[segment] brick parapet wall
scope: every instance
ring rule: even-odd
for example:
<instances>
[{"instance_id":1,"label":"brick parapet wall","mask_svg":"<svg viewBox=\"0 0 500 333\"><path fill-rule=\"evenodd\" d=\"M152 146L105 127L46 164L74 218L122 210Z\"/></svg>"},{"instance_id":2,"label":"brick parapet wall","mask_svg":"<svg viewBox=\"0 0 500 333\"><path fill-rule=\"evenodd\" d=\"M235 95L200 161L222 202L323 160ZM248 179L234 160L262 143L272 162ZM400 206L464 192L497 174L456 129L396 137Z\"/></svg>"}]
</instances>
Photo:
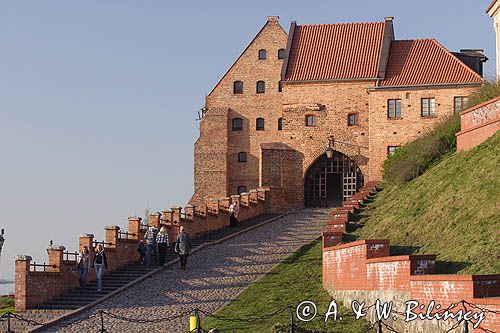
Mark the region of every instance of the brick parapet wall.
<instances>
[{"instance_id":1,"label":"brick parapet wall","mask_svg":"<svg viewBox=\"0 0 500 333\"><path fill-rule=\"evenodd\" d=\"M498 97L469 109L465 110L460 113L461 121L461 131L456 134L457 138L457 150L468 150L480 144L500 130L500 96Z\"/></svg>"},{"instance_id":2,"label":"brick parapet wall","mask_svg":"<svg viewBox=\"0 0 500 333\"><path fill-rule=\"evenodd\" d=\"M152 213L148 218L148 226L166 227L171 242L176 241L180 227L184 226L194 239L206 233L223 228L229 225L229 206L231 202L240 202L239 219L240 223L253 218L273 209L270 201L274 193L272 188L260 188L241 195L234 195L229 198L224 198L211 200L203 206L188 205L183 209L179 207L174 207L161 213ZM32 271L30 268L32 260L30 256L17 256L15 264L15 303L16 311L23 311L43 303L60 295L66 291L78 287L78 282L76 276L76 262L72 260L64 260L64 246L50 246L48 250L48 267L43 271ZM138 261L139 257L137 250L138 242L144 238L145 231L141 226L141 218L131 216L128 220L128 233L122 233L119 226L106 226L104 244L108 262L108 268L106 274ZM86 245L89 249L91 258L94 258L94 234L82 234L79 238L78 246L80 250ZM91 269L88 275L88 281L96 280L95 272Z\"/></svg>"},{"instance_id":3,"label":"brick parapet wall","mask_svg":"<svg viewBox=\"0 0 500 333\"><path fill-rule=\"evenodd\" d=\"M364 301L369 305L379 298L388 301L399 300L400 305L407 301L414 300L427 306L431 301L441 305L441 309L446 309L452 304L459 304L463 300L479 307L486 308L493 311L500 309L500 299L496 298L500 296L500 275L434 275L435 255L420 255L388 256L389 240L366 240L323 248L323 284L326 290L348 302L353 300ZM439 329L443 324L436 321L429 321L424 324L411 323L407 325L401 321L392 323L396 329L409 329L409 325L414 328L410 332L425 332ZM481 327L495 332L499 330L500 314L487 313ZM463 307L456 307L452 312L457 311ZM426 306L421 311L427 311ZM474 309L467 305L469 309Z\"/></svg>"}]
</instances>

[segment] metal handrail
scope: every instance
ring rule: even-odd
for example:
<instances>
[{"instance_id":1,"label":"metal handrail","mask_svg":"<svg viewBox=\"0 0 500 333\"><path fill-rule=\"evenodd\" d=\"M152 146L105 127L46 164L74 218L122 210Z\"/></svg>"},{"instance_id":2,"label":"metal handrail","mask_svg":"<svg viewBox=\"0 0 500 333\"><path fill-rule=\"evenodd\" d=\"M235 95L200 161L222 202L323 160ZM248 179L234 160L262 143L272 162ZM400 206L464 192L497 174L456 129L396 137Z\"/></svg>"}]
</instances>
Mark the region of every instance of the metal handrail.
<instances>
[{"instance_id":1,"label":"metal handrail","mask_svg":"<svg viewBox=\"0 0 500 333\"><path fill-rule=\"evenodd\" d=\"M35 272L37 272L37 267L43 267L43 271L46 272L48 267L53 268L57 268L57 265L50 265L45 263L45 262L42 264L38 264L35 262L31 263L30 264L30 271ZM34 269L31 269L32 268Z\"/></svg>"},{"instance_id":2,"label":"metal handrail","mask_svg":"<svg viewBox=\"0 0 500 333\"><path fill-rule=\"evenodd\" d=\"M63 253L63 260L69 261L76 261L77 257L80 254L76 251L74 252L66 251L64 252ZM69 257L72 256L75 258L71 260L69 258Z\"/></svg>"},{"instance_id":3,"label":"metal handrail","mask_svg":"<svg viewBox=\"0 0 500 333\"><path fill-rule=\"evenodd\" d=\"M129 239L129 235L130 236L134 237L137 236L137 234L128 232L129 231L119 231L118 234L118 238L121 239Z\"/></svg>"},{"instance_id":4,"label":"metal handrail","mask_svg":"<svg viewBox=\"0 0 500 333\"><path fill-rule=\"evenodd\" d=\"M107 245L112 246L113 244L112 242L98 241L94 240L93 242L93 246L98 246L96 245L101 244L105 247Z\"/></svg>"}]
</instances>

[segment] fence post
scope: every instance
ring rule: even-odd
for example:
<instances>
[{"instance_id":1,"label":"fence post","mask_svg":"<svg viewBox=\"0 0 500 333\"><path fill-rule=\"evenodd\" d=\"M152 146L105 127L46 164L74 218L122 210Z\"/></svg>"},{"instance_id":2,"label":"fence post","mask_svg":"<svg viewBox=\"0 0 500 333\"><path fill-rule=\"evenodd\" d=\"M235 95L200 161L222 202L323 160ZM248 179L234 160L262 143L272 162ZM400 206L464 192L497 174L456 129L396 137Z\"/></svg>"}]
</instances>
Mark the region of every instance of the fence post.
<instances>
[{"instance_id":1,"label":"fence post","mask_svg":"<svg viewBox=\"0 0 500 333\"><path fill-rule=\"evenodd\" d=\"M198 308L195 309L196 323L196 333L201 333L200 321L199 316Z\"/></svg>"},{"instance_id":2,"label":"fence post","mask_svg":"<svg viewBox=\"0 0 500 333\"><path fill-rule=\"evenodd\" d=\"M7 314L7 333L12 333L11 328L11 321L10 323L11 314L9 311Z\"/></svg>"},{"instance_id":3,"label":"fence post","mask_svg":"<svg viewBox=\"0 0 500 333\"><path fill-rule=\"evenodd\" d=\"M106 332L104 326L103 314L103 310L99 310L100 322L101 328L100 332L102 333Z\"/></svg>"},{"instance_id":4,"label":"fence post","mask_svg":"<svg viewBox=\"0 0 500 333\"><path fill-rule=\"evenodd\" d=\"M464 320L463 333L469 333L468 321L466 320Z\"/></svg>"},{"instance_id":5,"label":"fence post","mask_svg":"<svg viewBox=\"0 0 500 333\"><path fill-rule=\"evenodd\" d=\"M377 333L383 333L382 328L382 322L383 321L379 320L378 321Z\"/></svg>"},{"instance_id":6,"label":"fence post","mask_svg":"<svg viewBox=\"0 0 500 333\"><path fill-rule=\"evenodd\" d=\"M289 310L290 314L290 333L294 333L295 331L294 317L293 315L292 306L290 305L288 305Z\"/></svg>"}]
</instances>

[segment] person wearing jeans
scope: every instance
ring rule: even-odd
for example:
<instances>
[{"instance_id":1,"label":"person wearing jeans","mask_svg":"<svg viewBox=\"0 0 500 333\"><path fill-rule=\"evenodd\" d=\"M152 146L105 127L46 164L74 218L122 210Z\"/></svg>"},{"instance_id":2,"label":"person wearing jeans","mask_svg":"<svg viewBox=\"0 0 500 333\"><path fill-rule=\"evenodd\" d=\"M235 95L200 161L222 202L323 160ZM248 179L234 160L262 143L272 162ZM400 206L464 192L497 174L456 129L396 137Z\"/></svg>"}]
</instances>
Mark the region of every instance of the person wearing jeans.
<instances>
[{"instance_id":1,"label":"person wearing jeans","mask_svg":"<svg viewBox=\"0 0 500 333\"><path fill-rule=\"evenodd\" d=\"M98 244L95 250L95 254L93 262L93 266L95 270L96 274L98 287L97 286L97 291L100 292L102 291L102 277L104 268L107 269L108 267L106 256L103 245L102 244Z\"/></svg>"},{"instance_id":2,"label":"person wearing jeans","mask_svg":"<svg viewBox=\"0 0 500 333\"><path fill-rule=\"evenodd\" d=\"M90 260L89 251L87 246L84 246L82 250L78 255L76 262L77 267L77 276L79 284L81 289L85 289L86 288L87 276L88 273L90 268Z\"/></svg>"}]
</instances>

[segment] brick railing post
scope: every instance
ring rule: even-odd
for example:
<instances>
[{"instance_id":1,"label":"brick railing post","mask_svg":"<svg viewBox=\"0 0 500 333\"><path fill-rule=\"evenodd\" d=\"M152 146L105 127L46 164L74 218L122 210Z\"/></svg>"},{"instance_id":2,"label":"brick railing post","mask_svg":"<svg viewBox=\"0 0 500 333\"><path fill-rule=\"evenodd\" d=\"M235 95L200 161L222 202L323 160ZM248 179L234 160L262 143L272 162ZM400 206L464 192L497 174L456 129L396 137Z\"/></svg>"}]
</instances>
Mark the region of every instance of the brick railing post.
<instances>
[{"instance_id":1,"label":"brick railing post","mask_svg":"<svg viewBox=\"0 0 500 333\"><path fill-rule=\"evenodd\" d=\"M258 194L257 190L253 189L249 191L249 197L250 203L256 204L258 200Z\"/></svg>"},{"instance_id":2,"label":"brick railing post","mask_svg":"<svg viewBox=\"0 0 500 333\"><path fill-rule=\"evenodd\" d=\"M194 216L195 206L193 205L187 205L184 207L185 219L190 221L194 220Z\"/></svg>"},{"instance_id":3,"label":"brick railing post","mask_svg":"<svg viewBox=\"0 0 500 333\"><path fill-rule=\"evenodd\" d=\"M148 224L149 226L153 226L157 229L159 230L160 226L160 213L156 212L158 213L151 213L148 217Z\"/></svg>"},{"instance_id":4,"label":"brick railing post","mask_svg":"<svg viewBox=\"0 0 500 333\"><path fill-rule=\"evenodd\" d=\"M48 264L52 267L48 267L47 271L54 272L60 272L63 264L63 251L65 250L65 246L52 245L47 248L48 258Z\"/></svg>"},{"instance_id":5,"label":"brick railing post","mask_svg":"<svg viewBox=\"0 0 500 333\"><path fill-rule=\"evenodd\" d=\"M231 198L227 197L225 198L223 198L219 199L219 210L222 210L227 211L229 209L230 203Z\"/></svg>"},{"instance_id":6,"label":"brick railing post","mask_svg":"<svg viewBox=\"0 0 500 333\"><path fill-rule=\"evenodd\" d=\"M250 206L249 205L249 200L250 194L248 193L242 193L240 196L240 202L241 206L246 207Z\"/></svg>"},{"instance_id":7,"label":"brick railing post","mask_svg":"<svg viewBox=\"0 0 500 333\"><path fill-rule=\"evenodd\" d=\"M15 261L15 310L18 312L23 312L27 309L30 296L32 296L28 294L27 287L30 267L31 257L26 255L17 255Z\"/></svg>"},{"instance_id":8,"label":"brick railing post","mask_svg":"<svg viewBox=\"0 0 500 333\"><path fill-rule=\"evenodd\" d=\"M230 198L230 203L238 203L238 205L241 205L241 196L239 195L232 195Z\"/></svg>"},{"instance_id":9,"label":"brick railing post","mask_svg":"<svg viewBox=\"0 0 500 333\"><path fill-rule=\"evenodd\" d=\"M143 220L139 217L129 217L128 220L128 225L129 239L133 239L138 240L140 239L141 231L141 220Z\"/></svg>"},{"instance_id":10,"label":"brick railing post","mask_svg":"<svg viewBox=\"0 0 500 333\"><path fill-rule=\"evenodd\" d=\"M265 201L266 199L266 194L267 190L263 188L259 188L258 190L257 188L258 200Z\"/></svg>"},{"instance_id":11,"label":"brick railing post","mask_svg":"<svg viewBox=\"0 0 500 333\"><path fill-rule=\"evenodd\" d=\"M94 239L94 235L92 234L81 234L79 237L79 250L82 251L84 246L87 246L89 250L89 253L92 255L94 251L93 241Z\"/></svg>"},{"instance_id":12,"label":"brick railing post","mask_svg":"<svg viewBox=\"0 0 500 333\"><path fill-rule=\"evenodd\" d=\"M181 220L181 212L182 208L180 207L173 207L171 208L172 214L172 222L175 224L179 224Z\"/></svg>"},{"instance_id":13,"label":"brick railing post","mask_svg":"<svg viewBox=\"0 0 500 333\"><path fill-rule=\"evenodd\" d=\"M170 210L164 210L162 215L163 217L163 223L166 224L171 225L173 221L173 212Z\"/></svg>"},{"instance_id":14,"label":"brick railing post","mask_svg":"<svg viewBox=\"0 0 500 333\"><path fill-rule=\"evenodd\" d=\"M207 205L207 209L208 209L207 213L209 213L213 215L218 215L219 211L219 200L217 199L210 199Z\"/></svg>"},{"instance_id":15,"label":"brick railing post","mask_svg":"<svg viewBox=\"0 0 500 333\"><path fill-rule=\"evenodd\" d=\"M111 245L106 244L107 246L112 247L116 247L118 243L118 233L121 227L114 225L110 226L106 226L105 229L105 242L107 243L111 243Z\"/></svg>"}]
</instances>

